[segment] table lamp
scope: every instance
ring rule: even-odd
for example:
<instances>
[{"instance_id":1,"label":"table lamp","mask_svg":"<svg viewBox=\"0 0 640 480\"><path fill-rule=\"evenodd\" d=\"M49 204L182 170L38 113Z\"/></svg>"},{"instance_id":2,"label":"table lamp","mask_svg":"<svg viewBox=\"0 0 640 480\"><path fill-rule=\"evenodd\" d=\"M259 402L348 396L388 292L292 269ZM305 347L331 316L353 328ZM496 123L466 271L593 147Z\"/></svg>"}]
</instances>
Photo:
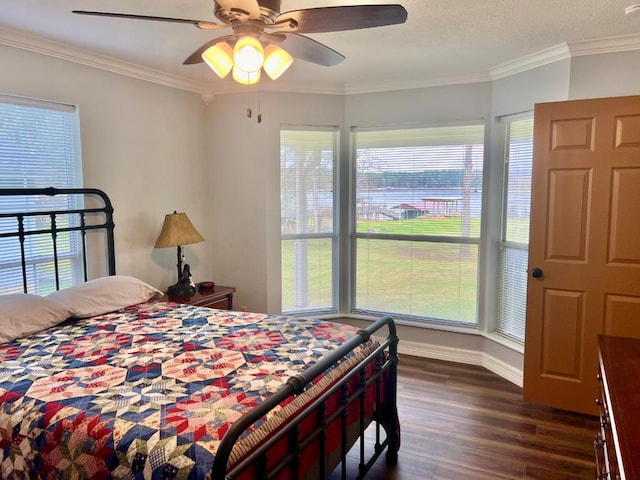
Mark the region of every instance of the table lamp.
<instances>
[{"instance_id":1,"label":"table lamp","mask_svg":"<svg viewBox=\"0 0 640 480\"><path fill-rule=\"evenodd\" d=\"M183 257L182 246L196 243L204 241L203 237L193 226L186 213L173 211L174 213L165 215L163 226L158 238L154 246L156 248L177 247L177 258L178 280L175 284L168 287L167 294L171 296L185 296L195 294L195 288L190 280L191 275L190 266L185 263L183 268Z\"/></svg>"}]
</instances>

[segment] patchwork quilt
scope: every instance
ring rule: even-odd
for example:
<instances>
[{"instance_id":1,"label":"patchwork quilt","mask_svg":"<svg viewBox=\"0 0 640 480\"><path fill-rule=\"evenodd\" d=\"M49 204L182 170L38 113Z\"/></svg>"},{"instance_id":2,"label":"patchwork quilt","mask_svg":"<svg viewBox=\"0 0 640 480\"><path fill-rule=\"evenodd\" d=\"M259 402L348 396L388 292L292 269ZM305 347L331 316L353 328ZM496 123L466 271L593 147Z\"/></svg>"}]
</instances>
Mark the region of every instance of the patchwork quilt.
<instances>
[{"instance_id":1,"label":"patchwork quilt","mask_svg":"<svg viewBox=\"0 0 640 480\"><path fill-rule=\"evenodd\" d=\"M156 479L203 479L209 477L217 447L232 422L265 399L287 381L356 334L355 328L335 323L242 312L231 312L171 303L158 302L136 305L111 314L79 320L71 320L35 335L0 345L0 477L4 479L73 479L77 478ZM374 349L374 345L366 343L293 401L302 404L337 378ZM276 411L246 432L238 447L249 448L282 422Z\"/></svg>"}]
</instances>

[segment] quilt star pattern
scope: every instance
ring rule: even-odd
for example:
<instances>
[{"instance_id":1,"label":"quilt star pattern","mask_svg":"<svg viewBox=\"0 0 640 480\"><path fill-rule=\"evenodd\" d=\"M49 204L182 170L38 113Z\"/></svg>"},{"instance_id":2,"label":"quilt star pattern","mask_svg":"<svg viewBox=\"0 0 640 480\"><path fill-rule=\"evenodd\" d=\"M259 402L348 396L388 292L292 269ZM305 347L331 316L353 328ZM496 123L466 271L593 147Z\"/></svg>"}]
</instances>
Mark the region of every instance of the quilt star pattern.
<instances>
[{"instance_id":1,"label":"quilt star pattern","mask_svg":"<svg viewBox=\"0 0 640 480\"><path fill-rule=\"evenodd\" d=\"M0 345L0 476L5 479L204 479L209 477L216 449L230 424L281 387L289 377L297 375L357 333L355 328L337 323L243 312L234 312L170 303L142 303L110 314L79 320L70 320L54 328ZM240 442L244 451L284 420L276 409L246 432ZM345 372L349 364L360 361L376 347L368 342L323 375L328 380ZM293 401L307 403L322 379Z\"/></svg>"}]
</instances>

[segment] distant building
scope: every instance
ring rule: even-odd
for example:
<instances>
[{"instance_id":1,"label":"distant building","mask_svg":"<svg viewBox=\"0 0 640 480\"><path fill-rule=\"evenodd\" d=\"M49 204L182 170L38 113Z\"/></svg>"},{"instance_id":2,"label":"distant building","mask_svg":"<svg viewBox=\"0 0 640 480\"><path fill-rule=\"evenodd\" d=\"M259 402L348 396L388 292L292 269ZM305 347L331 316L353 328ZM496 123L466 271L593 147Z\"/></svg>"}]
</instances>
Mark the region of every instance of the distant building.
<instances>
[{"instance_id":1,"label":"distant building","mask_svg":"<svg viewBox=\"0 0 640 480\"><path fill-rule=\"evenodd\" d=\"M399 205L391 207L394 210L401 210L401 219L414 219L427 214L428 212L424 207L418 206L413 205L408 203L402 203Z\"/></svg>"}]
</instances>

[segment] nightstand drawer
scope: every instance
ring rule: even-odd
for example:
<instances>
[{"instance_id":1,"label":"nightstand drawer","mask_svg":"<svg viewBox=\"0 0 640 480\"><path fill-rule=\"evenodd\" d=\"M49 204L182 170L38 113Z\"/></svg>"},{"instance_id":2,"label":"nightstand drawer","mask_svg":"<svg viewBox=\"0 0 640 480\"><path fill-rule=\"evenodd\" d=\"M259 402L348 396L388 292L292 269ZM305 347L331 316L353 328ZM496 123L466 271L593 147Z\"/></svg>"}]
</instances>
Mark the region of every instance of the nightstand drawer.
<instances>
[{"instance_id":1,"label":"nightstand drawer","mask_svg":"<svg viewBox=\"0 0 640 480\"><path fill-rule=\"evenodd\" d=\"M233 308L233 293L237 290L233 287L223 286L216 286L214 288L208 289L198 289L195 294L191 296L169 296L165 294L161 300L211 308L230 310Z\"/></svg>"},{"instance_id":2,"label":"nightstand drawer","mask_svg":"<svg viewBox=\"0 0 640 480\"><path fill-rule=\"evenodd\" d=\"M201 302L193 303L195 305L202 306L210 308L230 310L232 307L232 293L229 294L220 299L207 299Z\"/></svg>"}]
</instances>

